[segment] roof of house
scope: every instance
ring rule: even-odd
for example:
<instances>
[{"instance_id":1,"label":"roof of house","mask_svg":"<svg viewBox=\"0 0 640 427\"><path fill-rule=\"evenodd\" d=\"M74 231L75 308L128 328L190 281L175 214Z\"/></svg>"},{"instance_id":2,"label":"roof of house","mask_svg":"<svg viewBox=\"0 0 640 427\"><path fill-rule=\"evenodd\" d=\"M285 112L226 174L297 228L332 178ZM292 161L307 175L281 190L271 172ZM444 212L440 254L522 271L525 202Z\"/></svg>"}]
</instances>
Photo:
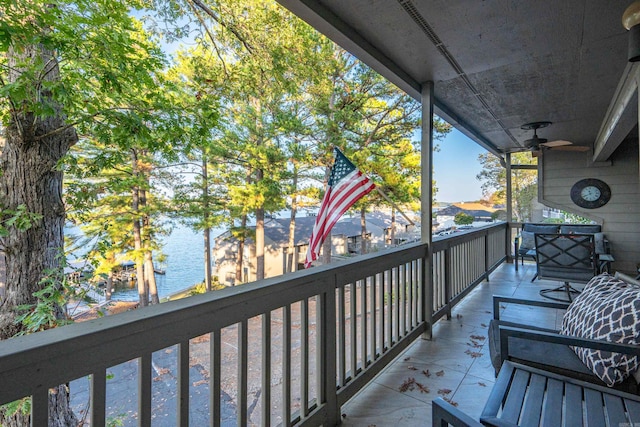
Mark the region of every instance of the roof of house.
<instances>
[{"instance_id":1,"label":"roof of house","mask_svg":"<svg viewBox=\"0 0 640 427\"><path fill-rule=\"evenodd\" d=\"M274 218L265 220L265 239L268 243L285 244L289 241L289 232L290 218ZM295 221L295 246L307 244L311 235L316 220L316 216L306 216L304 217L297 217ZM360 216L351 218L349 217L344 217L335 224L332 230L332 235L344 235L348 237L359 236L361 232ZM367 231L376 234L381 234L383 230L391 226L391 217L388 213L382 212L367 213ZM226 231L215 237L217 239L224 238L231 239L230 233ZM396 216L396 222L403 225L409 224L406 220L400 216ZM255 225L248 228L255 230Z\"/></svg>"}]
</instances>

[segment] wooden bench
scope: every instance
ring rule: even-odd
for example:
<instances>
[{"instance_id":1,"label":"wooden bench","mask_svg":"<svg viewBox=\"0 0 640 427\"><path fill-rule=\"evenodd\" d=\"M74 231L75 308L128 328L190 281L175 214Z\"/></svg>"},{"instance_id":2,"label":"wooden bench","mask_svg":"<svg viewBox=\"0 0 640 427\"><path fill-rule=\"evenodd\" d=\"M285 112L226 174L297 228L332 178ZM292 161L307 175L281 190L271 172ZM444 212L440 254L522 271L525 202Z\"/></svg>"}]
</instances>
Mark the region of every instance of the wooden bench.
<instances>
[{"instance_id":1,"label":"wooden bench","mask_svg":"<svg viewBox=\"0 0 640 427\"><path fill-rule=\"evenodd\" d=\"M490 426L556 426L606 426L635 426L640 424L640 396L626 393L579 380L507 361L503 365L480 418L481 423Z\"/></svg>"}]
</instances>

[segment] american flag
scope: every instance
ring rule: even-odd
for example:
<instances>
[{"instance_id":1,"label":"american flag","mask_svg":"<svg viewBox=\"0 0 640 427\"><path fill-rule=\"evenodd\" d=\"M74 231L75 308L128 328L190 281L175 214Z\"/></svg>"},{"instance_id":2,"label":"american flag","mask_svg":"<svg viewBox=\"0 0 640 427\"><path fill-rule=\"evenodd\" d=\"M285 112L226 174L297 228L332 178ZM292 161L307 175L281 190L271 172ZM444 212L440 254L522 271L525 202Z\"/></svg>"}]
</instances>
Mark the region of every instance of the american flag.
<instances>
[{"instance_id":1,"label":"american flag","mask_svg":"<svg viewBox=\"0 0 640 427\"><path fill-rule=\"evenodd\" d=\"M335 157L326 191L320 207L311 236L305 262L305 268L309 267L313 261L317 259L322 245L325 240L330 234L332 228L338 220L355 202L375 188L375 184L349 161L339 149L335 148Z\"/></svg>"}]
</instances>

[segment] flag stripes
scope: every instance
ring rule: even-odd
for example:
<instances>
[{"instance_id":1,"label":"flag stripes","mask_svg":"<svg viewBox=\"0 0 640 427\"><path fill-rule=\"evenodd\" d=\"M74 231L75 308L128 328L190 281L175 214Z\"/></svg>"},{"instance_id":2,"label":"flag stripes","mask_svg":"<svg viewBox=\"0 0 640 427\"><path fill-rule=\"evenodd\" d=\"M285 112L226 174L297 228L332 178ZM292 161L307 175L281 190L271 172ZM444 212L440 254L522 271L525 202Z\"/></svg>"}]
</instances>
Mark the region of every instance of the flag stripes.
<instances>
[{"instance_id":1,"label":"flag stripes","mask_svg":"<svg viewBox=\"0 0 640 427\"><path fill-rule=\"evenodd\" d=\"M359 170L336 148L336 156L327 188L320 207L310 239L305 264L305 268L309 267L313 261L317 259L323 242L330 236L331 229L339 219L355 202L375 188L375 184Z\"/></svg>"}]
</instances>

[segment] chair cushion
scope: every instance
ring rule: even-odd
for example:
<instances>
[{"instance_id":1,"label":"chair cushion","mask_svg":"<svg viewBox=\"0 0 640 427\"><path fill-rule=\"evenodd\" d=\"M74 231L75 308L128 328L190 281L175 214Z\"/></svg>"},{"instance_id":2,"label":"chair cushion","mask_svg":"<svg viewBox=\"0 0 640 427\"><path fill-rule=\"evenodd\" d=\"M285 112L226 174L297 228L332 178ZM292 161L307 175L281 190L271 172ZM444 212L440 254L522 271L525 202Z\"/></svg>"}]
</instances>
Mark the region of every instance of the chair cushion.
<instances>
[{"instance_id":1,"label":"chair cushion","mask_svg":"<svg viewBox=\"0 0 640 427\"><path fill-rule=\"evenodd\" d=\"M571 225L560 225L560 234L593 234L601 232L601 226L597 224L590 225L588 224L575 224Z\"/></svg>"},{"instance_id":2,"label":"chair cushion","mask_svg":"<svg viewBox=\"0 0 640 427\"><path fill-rule=\"evenodd\" d=\"M525 231L533 233L546 234L554 234L558 233L559 229L559 225L545 225L531 224L525 223L523 227L522 231Z\"/></svg>"},{"instance_id":3,"label":"chair cushion","mask_svg":"<svg viewBox=\"0 0 640 427\"><path fill-rule=\"evenodd\" d=\"M636 345L640 344L640 287L625 282L607 274L602 274L593 278L569 307L563 318L561 333L566 335ZM573 349L578 356L606 385L611 386L622 382L637 370L640 362L636 356L632 356L598 350L577 347Z\"/></svg>"},{"instance_id":4,"label":"chair cushion","mask_svg":"<svg viewBox=\"0 0 640 427\"><path fill-rule=\"evenodd\" d=\"M519 248L523 250L526 252L531 249L535 248L535 237L534 239L535 234L533 232L523 231L522 230L521 235L522 239Z\"/></svg>"},{"instance_id":5,"label":"chair cushion","mask_svg":"<svg viewBox=\"0 0 640 427\"><path fill-rule=\"evenodd\" d=\"M600 232L596 232L598 233L594 233L594 240L595 250L596 254L605 254L606 252L604 233Z\"/></svg>"}]
</instances>

